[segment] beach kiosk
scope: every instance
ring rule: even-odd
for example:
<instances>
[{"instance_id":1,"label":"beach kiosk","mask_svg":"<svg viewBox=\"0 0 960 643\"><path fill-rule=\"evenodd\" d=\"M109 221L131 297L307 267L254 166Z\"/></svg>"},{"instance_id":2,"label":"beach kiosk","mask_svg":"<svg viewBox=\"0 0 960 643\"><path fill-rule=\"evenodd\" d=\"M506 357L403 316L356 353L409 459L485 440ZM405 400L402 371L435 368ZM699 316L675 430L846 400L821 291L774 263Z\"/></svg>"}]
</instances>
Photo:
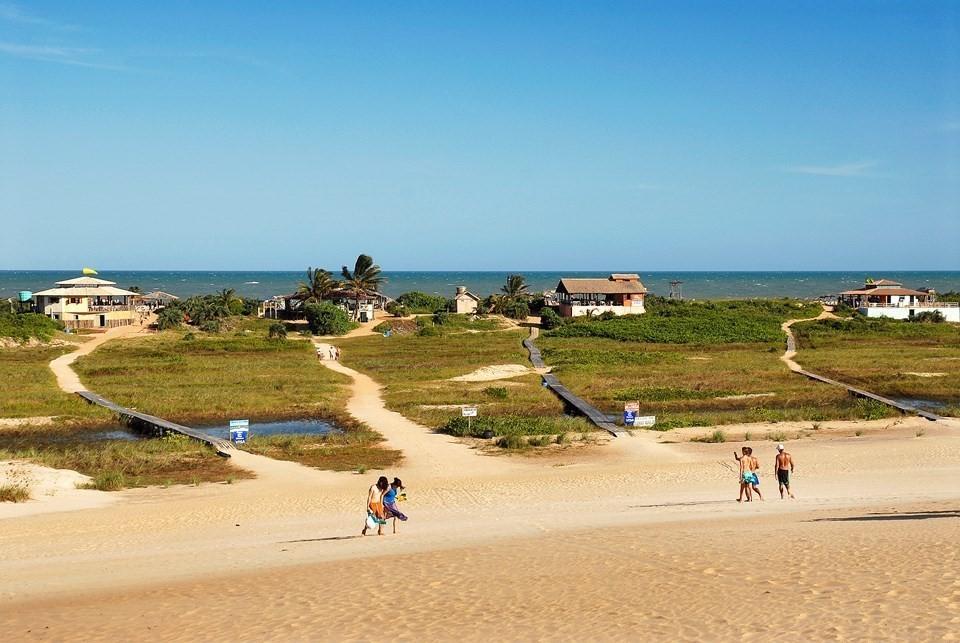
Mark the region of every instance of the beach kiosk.
<instances>
[{"instance_id":1,"label":"beach kiosk","mask_svg":"<svg viewBox=\"0 0 960 643\"><path fill-rule=\"evenodd\" d=\"M885 279L874 280L867 279L862 288L841 292L838 296L837 301L857 310L866 317L885 317L903 320L911 319L922 312L940 312L946 321L960 323L960 302L937 302L936 293L933 289L916 290L904 288L902 283Z\"/></svg>"},{"instance_id":2,"label":"beach kiosk","mask_svg":"<svg viewBox=\"0 0 960 643\"><path fill-rule=\"evenodd\" d=\"M139 294L116 287L116 283L90 276L82 276L77 278L57 282L56 287L34 293L32 297L35 310L55 320L61 321L67 329L84 329L109 328L130 325L137 319L136 301Z\"/></svg>"},{"instance_id":3,"label":"beach kiosk","mask_svg":"<svg viewBox=\"0 0 960 643\"><path fill-rule=\"evenodd\" d=\"M637 274L613 273L607 279L562 278L556 289L556 296L559 306L559 314L564 317L590 316L610 312L616 315L641 314L645 313L644 300L647 290Z\"/></svg>"},{"instance_id":4,"label":"beach kiosk","mask_svg":"<svg viewBox=\"0 0 960 643\"><path fill-rule=\"evenodd\" d=\"M481 300L480 297L468 291L465 286L457 286L454 301L454 312L457 314L476 314Z\"/></svg>"}]
</instances>

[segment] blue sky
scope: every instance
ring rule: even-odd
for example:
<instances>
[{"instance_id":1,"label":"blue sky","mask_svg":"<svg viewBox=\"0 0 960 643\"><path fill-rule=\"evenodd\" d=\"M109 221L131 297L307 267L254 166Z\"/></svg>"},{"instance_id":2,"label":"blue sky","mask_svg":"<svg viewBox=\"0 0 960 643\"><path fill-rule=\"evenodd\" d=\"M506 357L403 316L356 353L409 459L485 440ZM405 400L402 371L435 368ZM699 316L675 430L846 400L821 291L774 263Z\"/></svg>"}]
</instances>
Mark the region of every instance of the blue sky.
<instances>
[{"instance_id":1,"label":"blue sky","mask_svg":"<svg viewBox=\"0 0 960 643\"><path fill-rule=\"evenodd\" d=\"M386 269L590 269L632 265L638 270L960 269L960 2L765 2L483 3L0 2L0 268L211 269L299 269L307 265L338 266L368 252Z\"/></svg>"}]
</instances>

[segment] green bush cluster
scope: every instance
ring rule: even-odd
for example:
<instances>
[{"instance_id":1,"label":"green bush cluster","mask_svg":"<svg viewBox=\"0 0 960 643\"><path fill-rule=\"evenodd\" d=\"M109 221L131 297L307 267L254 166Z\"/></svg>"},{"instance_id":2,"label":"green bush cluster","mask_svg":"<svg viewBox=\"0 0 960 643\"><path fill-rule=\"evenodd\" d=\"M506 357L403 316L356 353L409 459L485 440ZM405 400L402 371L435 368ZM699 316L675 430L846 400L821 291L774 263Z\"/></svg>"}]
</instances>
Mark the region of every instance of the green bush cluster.
<instances>
[{"instance_id":1,"label":"green bush cluster","mask_svg":"<svg viewBox=\"0 0 960 643\"><path fill-rule=\"evenodd\" d=\"M786 300L771 301L765 300L702 302L684 302L673 300L663 300L651 304L644 315L631 315L609 319L597 318L581 318L550 331L549 335L557 337L602 337L623 341L682 344L703 344L765 342L780 342L785 337L780 327L785 319L814 317L822 308L817 304Z\"/></svg>"},{"instance_id":2,"label":"green bush cluster","mask_svg":"<svg viewBox=\"0 0 960 643\"><path fill-rule=\"evenodd\" d=\"M329 302L307 304L304 308L305 316L311 333L318 335L342 335L350 331L354 326L345 311Z\"/></svg>"},{"instance_id":3,"label":"green bush cluster","mask_svg":"<svg viewBox=\"0 0 960 643\"><path fill-rule=\"evenodd\" d=\"M675 352L652 351L648 352L632 352L600 349L578 348L558 348L546 347L541 350L545 362L552 366L622 365L627 366L661 363L677 363L683 361L683 355Z\"/></svg>"},{"instance_id":4,"label":"green bush cluster","mask_svg":"<svg viewBox=\"0 0 960 643\"><path fill-rule=\"evenodd\" d=\"M440 432L460 437L482 437L486 433L490 432L497 437L507 436L550 435L582 430L583 425L573 418L557 417L490 416L473 418L472 422L468 422L468 418L458 417L451 419L439 429Z\"/></svg>"},{"instance_id":5,"label":"green bush cluster","mask_svg":"<svg viewBox=\"0 0 960 643\"><path fill-rule=\"evenodd\" d=\"M417 291L413 291L404 293L397 297L396 302L404 308L407 313L433 313L438 310L443 309L445 310L449 308L449 303L447 299L438 295L432 295Z\"/></svg>"},{"instance_id":6,"label":"green bush cluster","mask_svg":"<svg viewBox=\"0 0 960 643\"><path fill-rule=\"evenodd\" d=\"M625 401L636 400L643 402L655 402L677 400L685 400L708 399L730 395L737 395L735 391L702 389L691 389L679 387L632 387L618 390L614 392L613 399Z\"/></svg>"},{"instance_id":7,"label":"green bush cluster","mask_svg":"<svg viewBox=\"0 0 960 643\"><path fill-rule=\"evenodd\" d=\"M24 313L0 312L0 337L12 338L18 341L26 341L32 339L43 341L49 341L57 331L62 329L62 324L49 318L45 315L34 313Z\"/></svg>"},{"instance_id":8,"label":"green bush cluster","mask_svg":"<svg viewBox=\"0 0 960 643\"><path fill-rule=\"evenodd\" d=\"M540 322L542 327L547 330L551 330L556 328L563 324L563 318L552 308L546 307L541 310Z\"/></svg>"}]
</instances>

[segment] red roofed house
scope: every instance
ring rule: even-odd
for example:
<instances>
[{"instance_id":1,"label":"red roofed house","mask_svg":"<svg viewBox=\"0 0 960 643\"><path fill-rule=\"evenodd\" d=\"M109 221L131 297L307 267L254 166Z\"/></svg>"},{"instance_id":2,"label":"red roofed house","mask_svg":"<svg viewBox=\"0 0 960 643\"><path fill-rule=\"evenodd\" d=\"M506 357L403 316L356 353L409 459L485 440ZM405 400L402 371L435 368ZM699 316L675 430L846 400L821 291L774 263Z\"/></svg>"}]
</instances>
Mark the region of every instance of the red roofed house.
<instances>
[{"instance_id":1,"label":"red roofed house","mask_svg":"<svg viewBox=\"0 0 960 643\"><path fill-rule=\"evenodd\" d=\"M566 317L572 317L601 314L608 311L618 315L645 313L644 298L647 291L637 274L620 274L616 273L605 279L562 278L557 286L556 294L559 305L559 315Z\"/></svg>"},{"instance_id":2,"label":"red roofed house","mask_svg":"<svg viewBox=\"0 0 960 643\"><path fill-rule=\"evenodd\" d=\"M873 280L868 279L862 288L839 293L838 301L856 309L867 317L888 317L896 319L909 319L923 311L939 311L949 322L960 322L960 304L953 302L937 302L935 290L915 290L904 288L901 283L885 279Z\"/></svg>"}]
</instances>

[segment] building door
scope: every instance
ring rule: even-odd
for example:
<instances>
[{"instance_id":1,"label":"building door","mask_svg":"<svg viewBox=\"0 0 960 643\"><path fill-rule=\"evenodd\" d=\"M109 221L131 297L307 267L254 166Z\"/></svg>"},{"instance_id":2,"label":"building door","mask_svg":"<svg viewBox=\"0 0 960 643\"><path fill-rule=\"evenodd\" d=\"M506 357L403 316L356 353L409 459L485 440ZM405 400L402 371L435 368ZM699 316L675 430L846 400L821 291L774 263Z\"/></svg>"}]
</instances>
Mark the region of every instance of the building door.
<instances>
[{"instance_id":1,"label":"building door","mask_svg":"<svg viewBox=\"0 0 960 643\"><path fill-rule=\"evenodd\" d=\"M106 320L105 315L100 315L99 318L99 323L100 327L105 327L106 325Z\"/></svg>"}]
</instances>

